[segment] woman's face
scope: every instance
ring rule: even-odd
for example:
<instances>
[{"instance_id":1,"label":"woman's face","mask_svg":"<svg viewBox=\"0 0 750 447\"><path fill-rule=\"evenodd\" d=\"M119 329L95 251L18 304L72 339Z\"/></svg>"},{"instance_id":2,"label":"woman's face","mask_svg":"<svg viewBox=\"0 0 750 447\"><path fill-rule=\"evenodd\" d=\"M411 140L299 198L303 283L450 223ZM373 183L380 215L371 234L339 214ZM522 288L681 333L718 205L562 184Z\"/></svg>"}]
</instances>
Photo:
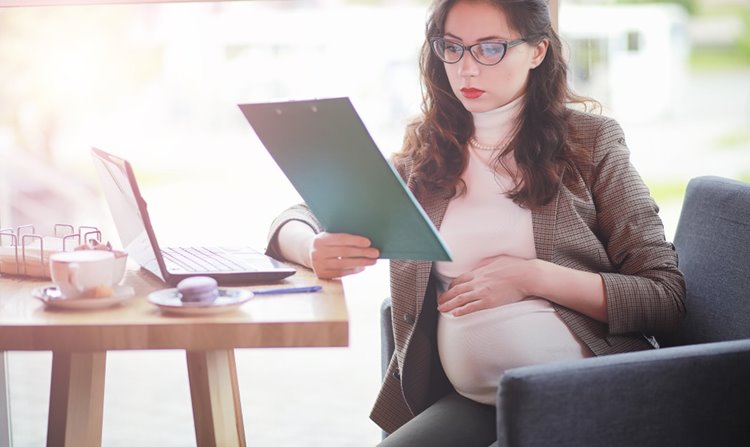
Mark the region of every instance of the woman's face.
<instances>
[{"instance_id":1,"label":"woman's face","mask_svg":"<svg viewBox=\"0 0 750 447\"><path fill-rule=\"evenodd\" d=\"M541 63L546 53L547 41L543 41L534 45L524 43L508 49L503 59L497 65L487 66L479 64L468 51L464 51L463 57L455 64L443 63L453 92L469 112L485 112L505 105L524 94L526 87L529 71ZM467 1L459 1L448 12L445 23L445 33L443 37L459 43L466 47L486 40L501 40L509 42L524 37L511 28L503 11L487 2Z\"/></svg>"}]
</instances>

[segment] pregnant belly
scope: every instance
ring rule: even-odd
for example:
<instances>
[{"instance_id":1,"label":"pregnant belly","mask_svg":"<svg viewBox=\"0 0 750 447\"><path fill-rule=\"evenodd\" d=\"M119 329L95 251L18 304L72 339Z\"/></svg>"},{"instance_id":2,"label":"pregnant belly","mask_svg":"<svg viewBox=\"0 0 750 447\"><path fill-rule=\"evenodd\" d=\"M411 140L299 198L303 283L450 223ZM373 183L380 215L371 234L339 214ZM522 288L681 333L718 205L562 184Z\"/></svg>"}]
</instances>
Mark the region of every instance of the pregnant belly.
<instances>
[{"instance_id":1,"label":"pregnant belly","mask_svg":"<svg viewBox=\"0 0 750 447\"><path fill-rule=\"evenodd\" d=\"M488 404L495 404L497 386L502 373L507 369L562 360L576 359L593 356L592 352L566 327L548 300L532 299L481 311L459 317L448 314L440 314L437 334L440 359L447 376L458 392L471 399Z\"/></svg>"}]
</instances>

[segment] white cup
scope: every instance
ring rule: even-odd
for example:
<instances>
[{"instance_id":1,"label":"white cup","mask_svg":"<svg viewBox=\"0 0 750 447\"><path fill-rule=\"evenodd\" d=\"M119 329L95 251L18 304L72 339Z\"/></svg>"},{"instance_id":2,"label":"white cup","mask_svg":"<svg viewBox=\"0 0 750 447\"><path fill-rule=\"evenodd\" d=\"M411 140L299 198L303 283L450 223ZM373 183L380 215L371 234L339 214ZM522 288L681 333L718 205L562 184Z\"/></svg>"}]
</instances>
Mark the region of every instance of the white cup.
<instances>
[{"instance_id":1,"label":"white cup","mask_svg":"<svg viewBox=\"0 0 750 447\"><path fill-rule=\"evenodd\" d=\"M50 271L52 281L56 284L64 298L98 298L111 296L113 292L113 287L121 280L121 276L116 277L116 267L115 256L111 251L91 250L80 250L82 251L61 252L50 255Z\"/></svg>"},{"instance_id":2,"label":"white cup","mask_svg":"<svg viewBox=\"0 0 750 447\"><path fill-rule=\"evenodd\" d=\"M113 281L113 285L116 285L122 283L126 273L127 262L128 256L126 252L117 250L112 250L115 259L114 264Z\"/></svg>"}]
</instances>

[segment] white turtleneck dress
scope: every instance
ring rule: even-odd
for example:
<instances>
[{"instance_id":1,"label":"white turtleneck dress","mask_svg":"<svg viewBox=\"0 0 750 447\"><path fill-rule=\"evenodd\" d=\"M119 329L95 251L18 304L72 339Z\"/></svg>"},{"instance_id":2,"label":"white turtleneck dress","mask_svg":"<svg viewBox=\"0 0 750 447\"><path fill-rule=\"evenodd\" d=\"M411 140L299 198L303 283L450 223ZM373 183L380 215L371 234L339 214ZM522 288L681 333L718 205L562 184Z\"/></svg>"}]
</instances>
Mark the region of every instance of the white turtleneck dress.
<instances>
[{"instance_id":1,"label":"white turtleneck dress","mask_svg":"<svg viewBox=\"0 0 750 447\"><path fill-rule=\"evenodd\" d=\"M437 340L440 359L447 376L459 394L478 402L494 405L500 377L506 369L566 359L574 359L592 356L591 351L565 326L547 299L530 298L519 302L484 310L458 317L441 313L438 320ZM450 200L439 231L452 252L453 262L435 262L434 270L441 293L447 289L454 278L499 255L508 255L529 259L536 258L531 212L517 205L504 194L513 187L512 179L505 173L496 173L489 166L494 152L469 146L470 157L462 178L466 185L466 193ZM523 96L502 107L488 112L473 114L476 140L482 145L493 146L506 141L521 110ZM509 164L514 163L511 154Z\"/></svg>"}]
</instances>

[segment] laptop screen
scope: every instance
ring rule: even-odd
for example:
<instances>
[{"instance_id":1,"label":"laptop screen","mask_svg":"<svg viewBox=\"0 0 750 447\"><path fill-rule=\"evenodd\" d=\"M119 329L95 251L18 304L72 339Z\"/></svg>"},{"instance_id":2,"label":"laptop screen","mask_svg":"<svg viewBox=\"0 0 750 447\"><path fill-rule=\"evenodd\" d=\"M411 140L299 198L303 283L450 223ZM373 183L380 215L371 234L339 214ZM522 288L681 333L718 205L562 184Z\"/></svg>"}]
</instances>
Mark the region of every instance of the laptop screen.
<instances>
[{"instance_id":1,"label":"laptop screen","mask_svg":"<svg viewBox=\"0 0 750 447\"><path fill-rule=\"evenodd\" d=\"M163 279L154 248L158 246L152 233L148 228L148 215L144 216L141 210L145 211L146 205L139 193L132 169L127 161L100 150L93 148L92 153L95 167L100 179L103 192L107 201L124 250L140 265Z\"/></svg>"}]
</instances>

